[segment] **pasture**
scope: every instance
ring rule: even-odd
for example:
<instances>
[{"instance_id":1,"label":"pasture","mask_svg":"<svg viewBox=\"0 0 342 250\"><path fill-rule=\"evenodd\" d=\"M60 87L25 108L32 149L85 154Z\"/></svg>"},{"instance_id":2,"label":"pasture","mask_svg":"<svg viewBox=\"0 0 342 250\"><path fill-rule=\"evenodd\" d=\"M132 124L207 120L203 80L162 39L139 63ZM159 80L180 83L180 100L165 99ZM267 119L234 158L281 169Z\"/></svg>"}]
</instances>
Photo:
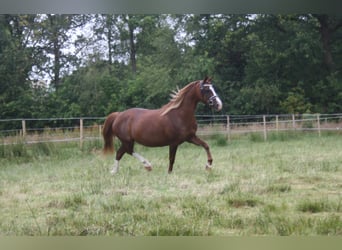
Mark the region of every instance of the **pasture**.
<instances>
[{"instance_id":1,"label":"pasture","mask_svg":"<svg viewBox=\"0 0 342 250\"><path fill-rule=\"evenodd\" d=\"M126 236L155 235L217 235L221 236L234 235L342 235L342 136L337 134L324 134L320 137L312 134L287 134L271 135L266 143L258 134L243 135L227 143L224 137L218 135L210 138L205 138L210 146L214 160L212 172L205 171L206 155L203 148L185 143L178 148L173 174L167 174L168 158L168 148L148 148L136 145L135 150L149 160L153 166L152 172L147 172L137 160L127 155L122 158L119 172L115 175L109 175L114 157L101 156L102 141L87 141L81 151L77 143L43 143L32 145L14 145L0 146L0 235L122 235Z\"/></svg>"}]
</instances>

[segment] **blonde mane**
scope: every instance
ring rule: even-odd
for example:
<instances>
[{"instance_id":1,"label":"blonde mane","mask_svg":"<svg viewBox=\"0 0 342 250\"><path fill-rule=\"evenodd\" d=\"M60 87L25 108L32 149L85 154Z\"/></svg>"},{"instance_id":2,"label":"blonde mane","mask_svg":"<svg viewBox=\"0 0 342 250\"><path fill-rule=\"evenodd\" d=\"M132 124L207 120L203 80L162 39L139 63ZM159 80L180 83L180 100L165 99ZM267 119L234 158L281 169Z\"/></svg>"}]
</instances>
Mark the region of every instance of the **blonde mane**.
<instances>
[{"instance_id":1,"label":"blonde mane","mask_svg":"<svg viewBox=\"0 0 342 250\"><path fill-rule=\"evenodd\" d=\"M182 103L186 94L190 88L194 86L196 82L192 82L190 83L181 89L179 90L177 86L177 90L172 91L172 92L170 95L171 99L170 102L163 106L161 109L162 112L161 115L162 116L166 115L167 113L174 109L177 109Z\"/></svg>"}]
</instances>

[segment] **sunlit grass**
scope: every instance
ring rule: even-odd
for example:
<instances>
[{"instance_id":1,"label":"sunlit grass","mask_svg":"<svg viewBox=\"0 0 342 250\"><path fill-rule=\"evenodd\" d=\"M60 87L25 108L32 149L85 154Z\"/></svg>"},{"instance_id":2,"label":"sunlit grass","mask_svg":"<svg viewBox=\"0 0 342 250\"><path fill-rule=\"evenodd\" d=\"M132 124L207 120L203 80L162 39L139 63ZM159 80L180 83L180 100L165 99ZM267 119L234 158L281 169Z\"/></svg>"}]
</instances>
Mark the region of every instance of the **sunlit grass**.
<instances>
[{"instance_id":1,"label":"sunlit grass","mask_svg":"<svg viewBox=\"0 0 342 250\"><path fill-rule=\"evenodd\" d=\"M101 142L86 143L81 151L77 143L18 146L14 151L25 150L25 154L15 156L6 148L7 157L0 157L0 235L342 235L342 145L340 137L328 136L302 136L298 138L272 140L265 142L253 139L235 140L228 143L223 142L222 135L209 140L214 160L214 169L210 172L205 171L206 155L203 149L190 144L184 144L179 147L173 173L167 175L168 159L168 148L147 148L137 145L135 149L153 164L153 171L148 173L136 159L127 155L121 160L119 173L113 176L109 173L115 156L105 157L100 152Z\"/></svg>"}]
</instances>

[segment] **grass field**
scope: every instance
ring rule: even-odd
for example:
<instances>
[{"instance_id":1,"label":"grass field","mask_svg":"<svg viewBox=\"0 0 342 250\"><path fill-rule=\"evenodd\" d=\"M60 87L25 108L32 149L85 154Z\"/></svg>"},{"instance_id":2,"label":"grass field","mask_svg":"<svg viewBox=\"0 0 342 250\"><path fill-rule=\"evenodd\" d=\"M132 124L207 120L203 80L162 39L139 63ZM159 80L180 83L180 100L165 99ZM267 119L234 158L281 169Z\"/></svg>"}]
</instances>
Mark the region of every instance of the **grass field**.
<instances>
[{"instance_id":1,"label":"grass field","mask_svg":"<svg viewBox=\"0 0 342 250\"><path fill-rule=\"evenodd\" d=\"M147 172L137 160L127 155L121 160L119 173L113 176L109 173L114 157L104 157L99 152L102 142L87 142L81 151L75 143L0 146L0 235L256 235L342 235L342 135L324 135L320 138L316 135L291 134L270 137L268 142L263 142L259 135L249 135L228 143L220 135L208 140L214 159L214 169L210 172L205 171L206 155L204 149L188 144L183 144L178 150L173 174L167 174L168 158L168 148L147 148L137 145L135 149L153 164L153 172Z\"/></svg>"}]
</instances>

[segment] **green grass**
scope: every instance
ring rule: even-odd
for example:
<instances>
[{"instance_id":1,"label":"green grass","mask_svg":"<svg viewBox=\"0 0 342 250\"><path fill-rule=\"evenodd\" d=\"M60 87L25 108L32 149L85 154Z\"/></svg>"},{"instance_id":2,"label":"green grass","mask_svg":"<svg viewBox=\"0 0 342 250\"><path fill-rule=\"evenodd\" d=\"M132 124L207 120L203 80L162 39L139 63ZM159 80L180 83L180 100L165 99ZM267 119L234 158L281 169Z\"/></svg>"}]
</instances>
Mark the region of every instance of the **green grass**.
<instances>
[{"instance_id":1,"label":"green grass","mask_svg":"<svg viewBox=\"0 0 342 250\"><path fill-rule=\"evenodd\" d=\"M76 143L63 143L30 145L2 146L0 150L0 235L165 235L342 235L342 149L341 136L327 136L299 135L287 137L283 136L278 138L274 136L267 143L252 137L224 142L222 136L216 136L207 141L211 148L214 159L214 169L210 172L205 171L206 155L203 149L190 144L184 144L179 147L173 173L167 175L168 157L168 148L147 148L137 145L135 149L153 164L153 172L147 172L137 160L127 155L121 160L119 173L113 176L109 173L114 157L104 157L99 152L102 142L86 142L81 151Z\"/></svg>"}]
</instances>

